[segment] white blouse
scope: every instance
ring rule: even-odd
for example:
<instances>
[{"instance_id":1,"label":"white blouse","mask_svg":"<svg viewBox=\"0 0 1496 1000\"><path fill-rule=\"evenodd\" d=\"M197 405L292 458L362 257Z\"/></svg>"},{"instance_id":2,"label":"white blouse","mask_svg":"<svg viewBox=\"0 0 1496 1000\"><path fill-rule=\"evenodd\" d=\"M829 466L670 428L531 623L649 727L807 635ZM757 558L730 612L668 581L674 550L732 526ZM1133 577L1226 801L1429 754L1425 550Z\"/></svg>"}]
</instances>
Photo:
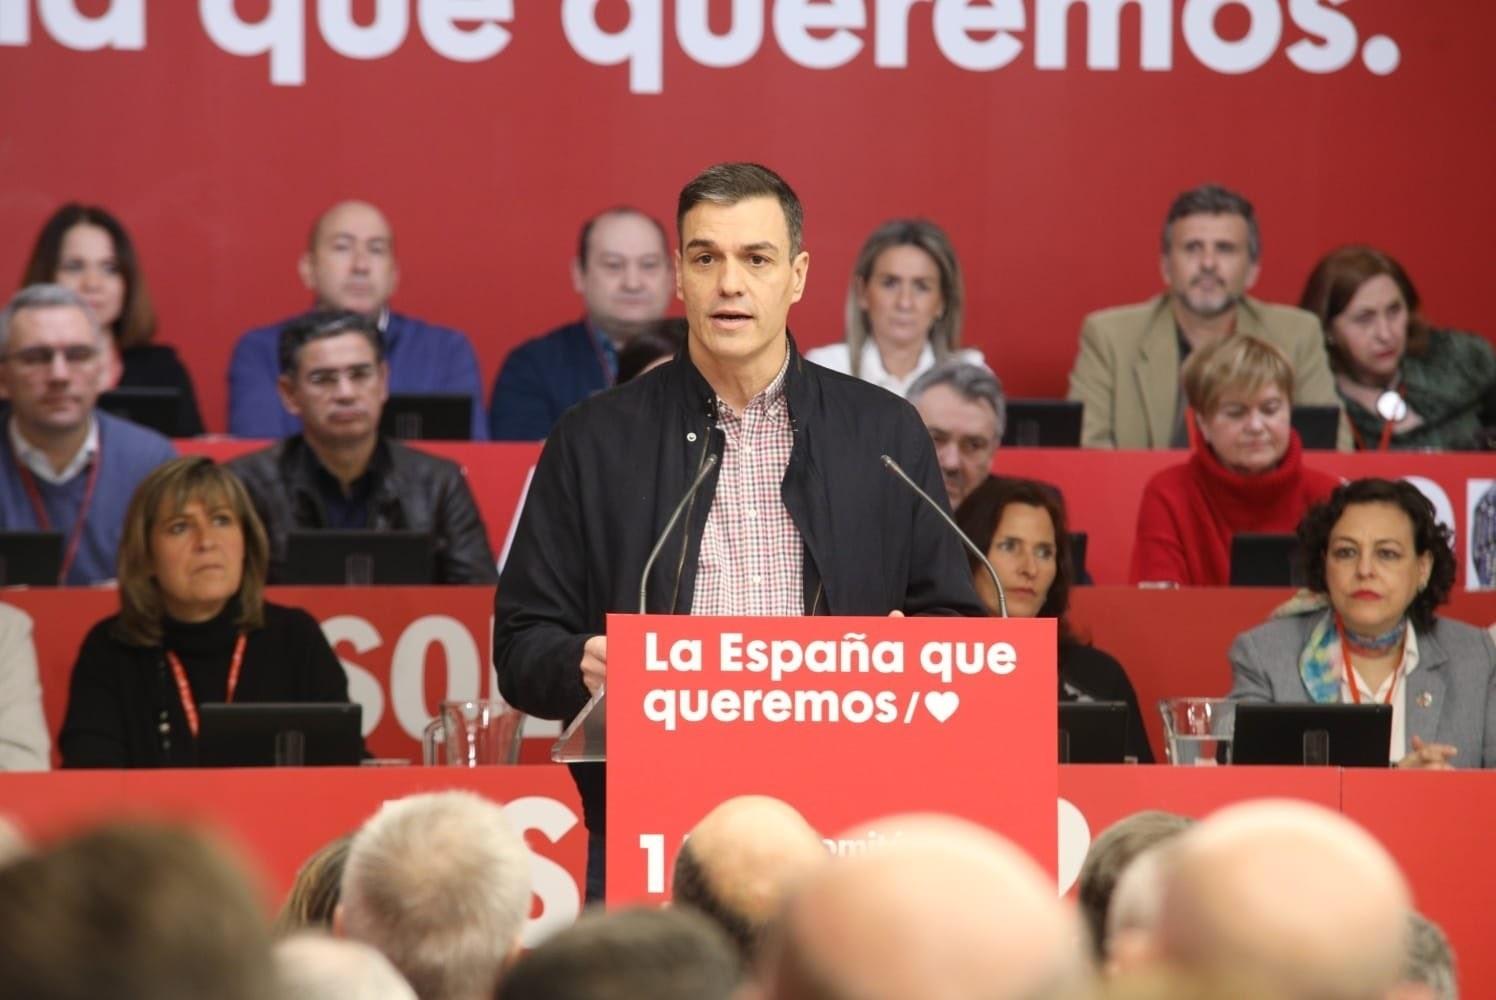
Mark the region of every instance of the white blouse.
<instances>
[{"instance_id":1,"label":"white blouse","mask_svg":"<svg viewBox=\"0 0 1496 1000\"><path fill-rule=\"evenodd\" d=\"M902 397L906 396L909 386L921 375L935 365L935 357L932 346L927 342L914 369L906 376L896 376L886 370L875 342L869 337L862 347L859 378L879 386ZM823 367L850 375L850 353L846 342L808 349L805 353L806 359ZM960 348L949 357L986 368L982 352L973 348Z\"/></svg>"}]
</instances>

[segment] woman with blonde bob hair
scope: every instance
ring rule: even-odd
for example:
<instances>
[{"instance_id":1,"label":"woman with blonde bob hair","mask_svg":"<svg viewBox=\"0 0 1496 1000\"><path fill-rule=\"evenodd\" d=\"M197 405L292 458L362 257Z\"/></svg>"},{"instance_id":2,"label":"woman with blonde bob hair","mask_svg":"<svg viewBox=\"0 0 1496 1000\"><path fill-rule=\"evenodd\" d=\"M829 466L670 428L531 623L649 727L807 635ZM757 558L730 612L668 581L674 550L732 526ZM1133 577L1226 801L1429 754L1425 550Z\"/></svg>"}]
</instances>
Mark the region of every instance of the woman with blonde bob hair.
<instances>
[{"instance_id":1,"label":"woman with blonde bob hair","mask_svg":"<svg viewBox=\"0 0 1496 1000\"><path fill-rule=\"evenodd\" d=\"M964 288L959 261L947 234L932 222L921 219L899 219L884 223L867 238L855 263L846 301L844 342L810 349L805 357L812 362L868 381L903 396L913 381L939 361L952 356L979 366L984 362L980 351L959 348L964 306Z\"/></svg>"},{"instance_id":2,"label":"woman with blonde bob hair","mask_svg":"<svg viewBox=\"0 0 1496 1000\"><path fill-rule=\"evenodd\" d=\"M266 536L242 485L231 473L204 456L188 456L164 463L139 484L127 510L118 560L120 612L94 626L83 642L72 674L68 705L59 743L64 767L150 767L195 765L199 705L206 702L348 702L346 675L315 620L303 610L268 603L263 598L269 551Z\"/></svg>"},{"instance_id":3,"label":"woman with blonde bob hair","mask_svg":"<svg viewBox=\"0 0 1496 1000\"><path fill-rule=\"evenodd\" d=\"M1329 496L1337 484L1336 478L1302 466L1302 445L1290 422L1294 373L1289 359L1274 345L1247 335L1231 335L1193 353L1183 370L1183 388L1188 404L1193 453L1187 462L1161 470L1146 486L1141 502L1131 575L1132 582L1163 582L1186 586L1215 586L1229 583L1231 537L1240 532L1293 533L1306 510Z\"/></svg>"}]
</instances>

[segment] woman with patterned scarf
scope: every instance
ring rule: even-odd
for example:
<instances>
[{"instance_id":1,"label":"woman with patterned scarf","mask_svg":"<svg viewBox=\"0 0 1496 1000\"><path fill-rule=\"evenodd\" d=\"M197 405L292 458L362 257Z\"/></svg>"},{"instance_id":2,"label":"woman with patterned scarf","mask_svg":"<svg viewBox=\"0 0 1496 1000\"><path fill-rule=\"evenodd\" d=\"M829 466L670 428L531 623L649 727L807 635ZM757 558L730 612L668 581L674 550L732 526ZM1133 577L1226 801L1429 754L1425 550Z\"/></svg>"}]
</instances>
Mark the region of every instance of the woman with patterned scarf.
<instances>
[{"instance_id":1,"label":"woman with patterned scarf","mask_svg":"<svg viewBox=\"0 0 1496 1000\"><path fill-rule=\"evenodd\" d=\"M1393 708L1389 759L1397 766L1434 769L1496 767L1496 645L1489 634L1469 625L1434 616L1454 585L1455 569L1449 530L1438 523L1433 506L1415 486L1403 481L1364 479L1339 486L1327 502L1307 512L1298 529L1309 588L1326 598L1326 606L1306 614L1279 618L1241 634L1230 649L1234 701L1264 703L1388 703Z\"/></svg>"}]
</instances>

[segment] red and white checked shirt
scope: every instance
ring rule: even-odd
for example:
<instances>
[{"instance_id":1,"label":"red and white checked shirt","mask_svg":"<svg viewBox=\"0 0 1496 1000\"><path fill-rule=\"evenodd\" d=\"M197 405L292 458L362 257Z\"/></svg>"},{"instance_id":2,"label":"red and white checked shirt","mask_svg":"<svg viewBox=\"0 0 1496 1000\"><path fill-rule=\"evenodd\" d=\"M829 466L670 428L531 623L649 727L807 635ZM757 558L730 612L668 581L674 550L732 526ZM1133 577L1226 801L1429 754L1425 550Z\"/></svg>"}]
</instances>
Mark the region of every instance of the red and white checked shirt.
<instances>
[{"instance_id":1,"label":"red and white checked shirt","mask_svg":"<svg viewBox=\"0 0 1496 1000\"><path fill-rule=\"evenodd\" d=\"M788 353L784 364L770 385L748 402L741 416L718 397L718 425L725 433L725 446L715 494L706 521L699 554L692 606L692 614L740 616L803 616L803 541L782 501L781 488L794 441L784 384L789 362Z\"/></svg>"}]
</instances>

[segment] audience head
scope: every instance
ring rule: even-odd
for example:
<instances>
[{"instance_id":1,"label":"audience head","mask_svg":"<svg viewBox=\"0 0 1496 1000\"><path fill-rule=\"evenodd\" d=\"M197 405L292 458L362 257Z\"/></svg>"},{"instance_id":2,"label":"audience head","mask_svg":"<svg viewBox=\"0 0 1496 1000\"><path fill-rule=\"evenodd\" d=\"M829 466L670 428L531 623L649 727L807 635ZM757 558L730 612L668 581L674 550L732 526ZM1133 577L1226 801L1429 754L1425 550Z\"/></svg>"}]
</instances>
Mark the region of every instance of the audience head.
<instances>
[{"instance_id":1,"label":"audience head","mask_svg":"<svg viewBox=\"0 0 1496 1000\"><path fill-rule=\"evenodd\" d=\"M616 207L592 217L584 223L579 234L577 255L571 266L573 286L582 297L589 323L621 345L664 316L672 290L672 268L665 232L657 220L632 207Z\"/></svg>"},{"instance_id":2,"label":"audience head","mask_svg":"<svg viewBox=\"0 0 1496 1000\"><path fill-rule=\"evenodd\" d=\"M31 285L17 292L0 313L0 397L10 402L11 414L23 435L34 445L80 433L88 426L98 395L107 388L112 374L108 346L92 313L78 293L58 284Z\"/></svg>"},{"instance_id":3,"label":"audience head","mask_svg":"<svg viewBox=\"0 0 1496 1000\"><path fill-rule=\"evenodd\" d=\"M777 1000L930 996L992 1000L1062 996L1089 980L1090 970L1075 912L1056 896L1054 880L1017 847L989 830L950 817L908 816L884 819L863 829L901 832L874 850L834 860L809 877L794 894L766 946L762 971L764 993Z\"/></svg>"},{"instance_id":4,"label":"audience head","mask_svg":"<svg viewBox=\"0 0 1496 1000\"><path fill-rule=\"evenodd\" d=\"M1276 346L1252 336L1240 335L1219 339L1192 353L1182 372L1183 386L1201 438L1225 467L1243 475L1261 475L1277 467L1289 448L1292 435L1291 419L1294 374L1291 362Z\"/></svg>"},{"instance_id":5,"label":"audience head","mask_svg":"<svg viewBox=\"0 0 1496 1000\"><path fill-rule=\"evenodd\" d=\"M416 1000L416 994L386 958L372 946L360 942L334 938L315 933L300 933L280 941L272 947L278 982L284 996L302 1000Z\"/></svg>"},{"instance_id":6,"label":"audience head","mask_svg":"<svg viewBox=\"0 0 1496 1000\"><path fill-rule=\"evenodd\" d=\"M282 329L279 341L280 374L277 386L285 409L302 421L304 435L314 446L333 447L364 444L377 435L383 407L389 396L388 369L381 336L374 319L361 313L316 311L292 320Z\"/></svg>"},{"instance_id":7,"label":"audience head","mask_svg":"<svg viewBox=\"0 0 1496 1000\"><path fill-rule=\"evenodd\" d=\"M366 202L351 200L335 204L319 217L310 230L307 248L299 262L299 274L320 308L353 311L377 318L386 307L398 283L399 271L394 252L394 238L390 225L378 208Z\"/></svg>"},{"instance_id":8,"label":"audience head","mask_svg":"<svg viewBox=\"0 0 1496 1000\"><path fill-rule=\"evenodd\" d=\"M1454 584L1455 566L1450 530L1439 523L1432 503L1408 481L1367 478L1341 484L1325 502L1308 510L1297 529L1309 589L1326 595L1349 631L1362 636L1381 636L1396 626L1405 614L1420 632L1432 628L1436 610L1447 598Z\"/></svg>"},{"instance_id":9,"label":"audience head","mask_svg":"<svg viewBox=\"0 0 1496 1000\"><path fill-rule=\"evenodd\" d=\"M162 464L139 483L127 509L118 558L118 578L121 610L117 627L120 637L132 645L153 646L160 642L165 617L187 622L210 620L236 600L240 627L255 628L263 623L263 594L269 558L265 532L243 485L232 473L206 456L183 456Z\"/></svg>"},{"instance_id":10,"label":"audience head","mask_svg":"<svg viewBox=\"0 0 1496 1000\"><path fill-rule=\"evenodd\" d=\"M751 163L721 163L704 170L684 186L678 199L677 220L680 253L676 278L677 293L684 303L693 362L714 370L755 370L782 360L789 310L803 295L809 266L809 253L803 250L803 209L797 196L787 183L770 169Z\"/></svg>"},{"instance_id":11,"label":"audience head","mask_svg":"<svg viewBox=\"0 0 1496 1000\"><path fill-rule=\"evenodd\" d=\"M341 935L373 945L389 958L423 1000L463 1000L492 996L502 967L518 951L531 900L530 861L525 843L506 821L502 806L469 792L449 791L411 796L387 803L356 833L347 859L335 925Z\"/></svg>"},{"instance_id":12,"label":"audience head","mask_svg":"<svg viewBox=\"0 0 1496 1000\"><path fill-rule=\"evenodd\" d=\"M1162 960L1192 970L1225 972L1248 971L1273 985L1284 1000L1368 1000L1386 996L1400 976L1406 951L1408 888L1391 857L1365 830L1333 810L1302 801L1258 800L1222 809L1170 843L1164 866L1163 904L1156 941Z\"/></svg>"},{"instance_id":13,"label":"audience head","mask_svg":"<svg viewBox=\"0 0 1496 1000\"><path fill-rule=\"evenodd\" d=\"M352 838L350 834L333 839L318 849L298 869L294 881L273 928L280 936L304 930L331 930L335 909L340 899L341 881Z\"/></svg>"},{"instance_id":14,"label":"audience head","mask_svg":"<svg viewBox=\"0 0 1496 1000\"><path fill-rule=\"evenodd\" d=\"M990 476L965 498L956 513L957 524L972 542L988 556L1004 589L1008 612L1014 617L1054 617L1064 622L1068 609L1069 590L1074 580L1071 545L1063 502L1053 487L1029 480ZM976 591L992 615L999 613L998 597L985 567L974 555L967 553Z\"/></svg>"},{"instance_id":15,"label":"audience head","mask_svg":"<svg viewBox=\"0 0 1496 1000\"><path fill-rule=\"evenodd\" d=\"M1408 913L1409 925L1409 948L1402 979L1404 989L1403 1000L1458 1000L1459 994L1455 958L1444 931L1435 923L1415 910Z\"/></svg>"},{"instance_id":16,"label":"audience head","mask_svg":"<svg viewBox=\"0 0 1496 1000\"><path fill-rule=\"evenodd\" d=\"M30 848L27 840L18 828L4 816L0 814L0 867L29 853Z\"/></svg>"},{"instance_id":17,"label":"audience head","mask_svg":"<svg viewBox=\"0 0 1496 1000\"><path fill-rule=\"evenodd\" d=\"M737 954L720 930L704 917L686 908L635 908L610 912L592 911L520 958L504 976L497 993L498 1000L728 1000L735 995L741 973Z\"/></svg>"},{"instance_id":18,"label":"audience head","mask_svg":"<svg viewBox=\"0 0 1496 1000\"><path fill-rule=\"evenodd\" d=\"M1179 194L1170 206L1162 231L1161 274L1176 304L1197 318L1212 319L1234 309L1258 278L1261 240L1252 204L1242 196L1217 185L1207 184Z\"/></svg>"},{"instance_id":19,"label":"audience head","mask_svg":"<svg viewBox=\"0 0 1496 1000\"><path fill-rule=\"evenodd\" d=\"M929 343L938 361L959 347L963 313L964 287L958 259L947 234L932 222L921 219L899 219L884 223L865 240L854 265L845 308L845 333L852 375L858 375L863 345L870 336L875 343L899 348Z\"/></svg>"},{"instance_id":20,"label":"audience head","mask_svg":"<svg viewBox=\"0 0 1496 1000\"><path fill-rule=\"evenodd\" d=\"M667 318L650 325L640 332L620 350L618 360L617 384L623 384L656 367L672 360L684 346L688 335L688 327L685 319Z\"/></svg>"},{"instance_id":21,"label":"audience head","mask_svg":"<svg viewBox=\"0 0 1496 1000\"><path fill-rule=\"evenodd\" d=\"M1107 827L1091 844L1077 880L1077 901L1088 928L1098 958L1103 957L1108 914L1118 881L1131 862L1144 852L1169 840L1189 828L1193 821L1186 817L1159 810L1146 810L1129 815Z\"/></svg>"},{"instance_id":22,"label":"audience head","mask_svg":"<svg viewBox=\"0 0 1496 1000\"><path fill-rule=\"evenodd\" d=\"M909 387L908 398L918 411L931 436L946 488L952 511L990 474L993 458L1001 441L1006 419L1006 400L1001 383L995 374L984 367L948 358L922 374Z\"/></svg>"},{"instance_id":23,"label":"audience head","mask_svg":"<svg viewBox=\"0 0 1496 1000\"><path fill-rule=\"evenodd\" d=\"M111 333L120 348L130 348L150 341L156 329L156 316L131 238L120 222L104 208L72 202L62 206L44 224L37 237L20 286L54 283L73 289L86 301L96 322Z\"/></svg>"},{"instance_id":24,"label":"audience head","mask_svg":"<svg viewBox=\"0 0 1496 1000\"><path fill-rule=\"evenodd\" d=\"M780 800L764 796L742 796L727 800L707 814L693 829L677 855L673 878L672 899L677 906L695 908L727 932L746 962L755 956L763 931L794 885L828 861L828 852L821 837L795 808Z\"/></svg>"},{"instance_id":25,"label":"audience head","mask_svg":"<svg viewBox=\"0 0 1496 1000\"><path fill-rule=\"evenodd\" d=\"M0 978L6 994L42 1000L80 1000L106 995L117 1000L198 1000L204 996L230 1000L267 1000L275 994L269 939L257 897L242 873L218 849L198 835L174 828L145 825L115 825L87 833L0 868Z\"/></svg>"},{"instance_id":26,"label":"audience head","mask_svg":"<svg viewBox=\"0 0 1496 1000\"><path fill-rule=\"evenodd\" d=\"M1345 246L1321 258L1309 277L1300 300L1301 307L1319 317L1332 369L1367 385L1386 386L1396 374L1405 354L1420 355L1427 351L1429 332L1419 316L1420 298L1404 268L1391 256L1368 246Z\"/></svg>"},{"instance_id":27,"label":"audience head","mask_svg":"<svg viewBox=\"0 0 1496 1000\"><path fill-rule=\"evenodd\" d=\"M1133 858L1117 880L1106 915L1104 937L1100 949L1108 976L1112 976L1152 966L1156 959L1153 947L1162 906L1163 874L1168 842L1155 845Z\"/></svg>"}]
</instances>

